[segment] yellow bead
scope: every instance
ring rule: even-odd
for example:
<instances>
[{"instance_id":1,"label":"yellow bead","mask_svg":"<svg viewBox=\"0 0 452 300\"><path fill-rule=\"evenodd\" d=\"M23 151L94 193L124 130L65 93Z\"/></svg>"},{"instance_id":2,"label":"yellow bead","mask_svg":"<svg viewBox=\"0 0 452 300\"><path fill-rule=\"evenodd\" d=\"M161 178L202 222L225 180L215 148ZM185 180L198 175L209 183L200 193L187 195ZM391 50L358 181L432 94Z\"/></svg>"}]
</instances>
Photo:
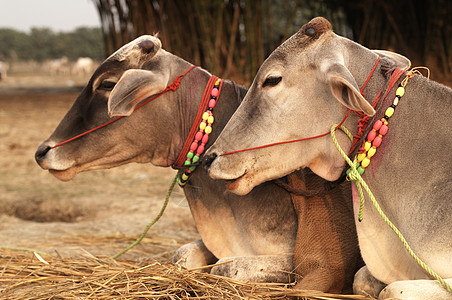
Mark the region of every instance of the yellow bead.
<instances>
[{"instance_id":1,"label":"yellow bead","mask_svg":"<svg viewBox=\"0 0 452 300\"><path fill-rule=\"evenodd\" d=\"M392 116L394 112L394 108L392 107L388 107L386 111L385 112L385 116L390 117Z\"/></svg>"},{"instance_id":2,"label":"yellow bead","mask_svg":"<svg viewBox=\"0 0 452 300\"><path fill-rule=\"evenodd\" d=\"M372 142L366 141L364 147L364 148L367 152L371 147L372 144L370 143Z\"/></svg>"},{"instance_id":3,"label":"yellow bead","mask_svg":"<svg viewBox=\"0 0 452 300\"><path fill-rule=\"evenodd\" d=\"M209 116L207 120L207 121L209 124L213 124L214 122L214 117L213 116Z\"/></svg>"},{"instance_id":4,"label":"yellow bead","mask_svg":"<svg viewBox=\"0 0 452 300\"><path fill-rule=\"evenodd\" d=\"M405 91L406 90L402 87L398 87L396 91L396 95L400 97L402 97L404 95Z\"/></svg>"},{"instance_id":5,"label":"yellow bead","mask_svg":"<svg viewBox=\"0 0 452 300\"><path fill-rule=\"evenodd\" d=\"M367 157L366 158L365 157L361 163L361 167L366 168L370 163L370 159L371 158Z\"/></svg>"},{"instance_id":6,"label":"yellow bead","mask_svg":"<svg viewBox=\"0 0 452 300\"><path fill-rule=\"evenodd\" d=\"M189 177L185 174L182 174L181 179L182 177L182 180L186 181Z\"/></svg>"},{"instance_id":7,"label":"yellow bead","mask_svg":"<svg viewBox=\"0 0 452 300\"><path fill-rule=\"evenodd\" d=\"M374 146L372 147L368 150L367 155L369 158L375 155L376 151L376 147Z\"/></svg>"},{"instance_id":8,"label":"yellow bead","mask_svg":"<svg viewBox=\"0 0 452 300\"><path fill-rule=\"evenodd\" d=\"M205 129L205 133L210 134L212 131L212 127L211 126L207 126Z\"/></svg>"},{"instance_id":9,"label":"yellow bead","mask_svg":"<svg viewBox=\"0 0 452 300\"><path fill-rule=\"evenodd\" d=\"M200 128L202 130L204 130L206 127L207 126L205 122L201 122L200 125L199 129Z\"/></svg>"},{"instance_id":10,"label":"yellow bead","mask_svg":"<svg viewBox=\"0 0 452 300\"><path fill-rule=\"evenodd\" d=\"M202 116L203 121L204 120L207 120L209 117L209 113L208 112L204 112Z\"/></svg>"},{"instance_id":11,"label":"yellow bead","mask_svg":"<svg viewBox=\"0 0 452 300\"><path fill-rule=\"evenodd\" d=\"M361 162L366 156L366 153L359 153L357 156L357 162Z\"/></svg>"},{"instance_id":12,"label":"yellow bead","mask_svg":"<svg viewBox=\"0 0 452 300\"><path fill-rule=\"evenodd\" d=\"M215 85L219 85L221 81L221 80L222 79L218 78L215 83Z\"/></svg>"},{"instance_id":13,"label":"yellow bead","mask_svg":"<svg viewBox=\"0 0 452 300\"><path fill-rule=\"evenodd\" d=\"M399 98L397 97L396 96L393 102L394 105L397 106L399 102Z\"/></svg>"}]
</instances>

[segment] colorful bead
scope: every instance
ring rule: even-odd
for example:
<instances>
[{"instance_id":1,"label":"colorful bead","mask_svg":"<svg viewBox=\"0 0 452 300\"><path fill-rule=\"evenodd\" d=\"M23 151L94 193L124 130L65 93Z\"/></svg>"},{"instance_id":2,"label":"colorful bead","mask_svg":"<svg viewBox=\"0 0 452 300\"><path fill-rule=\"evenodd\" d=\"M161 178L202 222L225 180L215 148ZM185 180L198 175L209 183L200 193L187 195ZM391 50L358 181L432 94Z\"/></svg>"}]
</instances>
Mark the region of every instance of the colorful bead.
<instances>
[{"instance_id":1,"label":"colorful bead","mask_svg":"<svg viewBox=\"0 0 452 300\"><path fill-rule=\"evenodd\" d=\"M388 126L386 125L382 125L379 131L379 134L382 136L386 135L386 134L388 131Z\"/></svg>"},{"instance_id":2,"label":"colorful bead","mask_svg":"<svg viewBox=\"0 0 452 300\"><path fill-rule=\"evenodd\" d=\"M397 97L395 97L393 103L393 105L397 106L399 102L399 98Z\"/></svg>"},{"instance_id":3,"label":"colorful bead","mask_svg":"<svg viewBox=\"0 0 452 300\"><path fill-rule=\"evenodd\" d=\"M219 90L216 88L214 88L211 93L211 95L217 97L219 93Z\"/></svg>"},{"instance_id":4,"label":"colorful bead","mask_svg":"<svg viewBox=\"0 0 452 300\"><path fill-rule=\"evenodd\" d=\"M199 127L201 130L205 130L206 126L207 126L206 122L201 122Z\"/></svg>"},{"instance_id":5,"label":"colorful bead","mask_svg":"<svg viewBox=\"0 0 452 300\"><path fill-rule=\"evenodd\" d=\"M184 174L182 174L181 179L185 181L188 179L188 174L187 176L184 172Z\"/></svg>"},{"instance_id":6,"label":"colorful bead","mask_svg":"<svg viewBox=\"0 0 452 300\"><path fill-rule=\"evenodd\" d=\"M375 129L372 129L369 133L367 137L367 140L370 142L372 142L376 136L377 134Z\"/></svg>"},{"instance_id":7,"label":"colorful bead","mask_svg":"<svg viewBox=\"0 0 452 300\"><path fill-rule=\"evenodd\" d=\"M373 130L374 128L377 132L383 124L384 123L380 120L378 120L374 123L373 128Z\"/></svg>"},{"instance_id":8,"label":"colorful bead","mask_svg":"<svg viewBox=\"0 0 452 300\"><path fill-rule=\"evenodd\" d=\"M216 104L216 100L212 99L210 100L209 101L209 105L208 103L209 108L214 108Z\"/></svg>"},{"instance_id":9,"label":"colorful bead","mask_svg":"<svg viewBox=\"0 0 452 300\"><path fill-rule=\"evenodd\" d=\"M366 157L366 153L359 153L357 156L357 161L360 162Z\"/></svg>"},{"instance_id":10,"label":"colorful bead","mask_svg":"<svg viewBox=\"0 0 452 300\"><path fill-rule=\"evenodd\" d=\"M394 112L394 108L392 107L388 107L385 113L385 117L386 115L389 119L393 114Z\"/></svg>"},{"instance_id":11,"label":"colorful bead","mask_svg":"<svg viewBox=\"0 0 452 300\"><path fill-rule=\"evenodd\" d=\"M213 116L209 116L207 120L207 121L209 124L213 124L214 122L214 117Z\"/></svg>"},{"instance_id":12,"label":"colorful bead","mask_svg":"<svg viewBox=\"0 0 452 300\"><path fill-rule=\"evenodd\" d=\"M367 157L366 158L365 157L361 163L361 167L363 168L366 168L370 163L370 159L371 158Z\"/></svg>"},{"instance_id":13,"label":"colorful bead","mask_svg":"<svg viewBox=\"0 0 452 300\"><path fill-rule=\"evenodd\" d=\"M192 162L193 160L193 164L194 163L198 162L200 158L199 156L195 155L193 158Z\"/></svg>"},{"instance_id":14,"label":"colorful bead","mask_svg":"<svg viewBox=\"0 0 452 300\"><path fill-rule=\"evenodd\" d=\"M369 157L369 158L375 155L376 151L376 147L374 146L372 147L371 147L367 153L367 157Z\"/></svg>"},{"instance_id":15,"label":"colorful bead","mask_svg":"<svg viewBox=\"0 0 452 300\"><path fill-rule=\"evenodd\" d=\"M364 149L367 151L371 148L372 144L370 143L372 142L366 141L364 145Z\"/></svg>"},{"instance_id":16,"label":"colorful bead","mask_svg":"<svg viewBox=\"0 0 452 300\"><path fill-rule=\"evenodd\" d=\"M208 135L209 134L212 132L212 127L210 126L206 126L205 131Z\"/></svg>"},{"instance_id":17,"label":"colorful bead","mask_svg":"<svg viewBox=\"0 0 452 300\"><path fill-rule=\"evenodd\" d=\"M404 87L400 86L399 86L396 91L396 96L402 97L404 95L405 91Z\"/></svg>"},{"instance_id":18,"label":"colorful bead","mask_svg":"<svg viewBox=\"0 0 452 300\"><path fill-rule=\"evenodd\" d=\"M378 135L373 141L372 146L376 147L377 149L381 144L382 140L382 136L380 135Z\"/></svg>"}]
</instances>

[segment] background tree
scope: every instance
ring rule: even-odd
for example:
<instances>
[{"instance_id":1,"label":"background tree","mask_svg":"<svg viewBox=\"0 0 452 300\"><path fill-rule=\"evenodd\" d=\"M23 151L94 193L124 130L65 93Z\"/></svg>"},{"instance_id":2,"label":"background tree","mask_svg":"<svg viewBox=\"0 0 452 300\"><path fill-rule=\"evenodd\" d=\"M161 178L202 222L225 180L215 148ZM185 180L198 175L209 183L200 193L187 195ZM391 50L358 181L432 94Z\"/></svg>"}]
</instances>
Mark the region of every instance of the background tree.
<instances>
[{"instance_id":1,"label":"background tree","mask_svg":"<svg viewBox=\"0 0 452 300\"><path fill-rule=\"evenodd\" d=\"M250 83L255 73L267 55L284 40L298 30L300 26L316 16L321 15L329 19L333 25L335 32L348 37L370 48L389 49L408 56L415 64L427 64L436 70L437 76L444 79L451 76L452 68L452 23L449 16L452 11L452 1L448 0L413 1L409 0L316 0L198 0L190 1L168 0L93 0L100 14L107 54L140 35L158 33L166 49L223 77L239 76L246 83Z\"/></svg>"}]
</instances>

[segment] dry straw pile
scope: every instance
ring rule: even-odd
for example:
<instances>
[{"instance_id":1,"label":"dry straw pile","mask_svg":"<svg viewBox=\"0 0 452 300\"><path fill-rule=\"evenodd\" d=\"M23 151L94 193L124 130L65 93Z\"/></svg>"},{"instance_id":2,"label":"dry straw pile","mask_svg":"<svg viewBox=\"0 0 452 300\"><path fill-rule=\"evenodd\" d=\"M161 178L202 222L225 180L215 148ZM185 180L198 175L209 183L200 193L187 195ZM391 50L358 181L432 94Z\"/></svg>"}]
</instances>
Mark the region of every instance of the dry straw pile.
<instances>
[{"instance_id":1,"label":"dry straw pile","mask_svg":"<svg viewBox=\"0 0 452 300\"><path fill-rule=\"evenodd\" d=\"M40 255L36 253L0 250L0 298L5 299L150 299L285 299L296 296L306 299L370 299L360 296L344 296L305 291L297 291L280 284L249 284L210 274L187 270L173 264L156 261L139 266L131 262L113 260L108 257L96 257L88 253L77 257L64 258L60 256Z\"/></svg>"}]
</instances>

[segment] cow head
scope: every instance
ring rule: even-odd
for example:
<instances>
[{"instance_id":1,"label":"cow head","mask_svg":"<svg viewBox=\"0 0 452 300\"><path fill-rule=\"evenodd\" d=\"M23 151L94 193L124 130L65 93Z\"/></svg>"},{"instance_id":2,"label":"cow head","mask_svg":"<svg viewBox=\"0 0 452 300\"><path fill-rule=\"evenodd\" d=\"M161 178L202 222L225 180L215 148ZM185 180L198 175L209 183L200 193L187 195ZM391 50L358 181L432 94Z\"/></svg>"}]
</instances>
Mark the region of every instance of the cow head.
<instances>
[{"instance_id":1,"label":"cow head","mask_svg":"<svg viewBox=\"0 0 452 300\"><path fill-rule=\"evenodd\" d=\"M297 143L287 144L224 156L223 153L278 142L310 137L329 132L332 125L341 121L349 108L372 116L375 112L369 102L361 95L360 90L379 56L383 57L382 61L407 69L411 63L401 55L385 51L371 51L347 39L334 34L330 23L323 18L315 18L304 26L294 35L274 51L261 66L245 98L216 141L205 155L211 177L232 180L228 187L234 192L245 195L255 186L265 181L281 177L301 168L308 167L317 174L327 180L337 180L345 168L345 162L333 144L330 136ZM369 99L373 99L378 91L385 85L386 77L378 70L373 76L365 91ZM349 149L351 144L347 136L338 134L338 139L343 149ZM352 116L345 123L350 130L356 126L356 119Z\"/></svg>"},{"instance_id":2,"label":"cow head","mask_svg":"<svg viewBox=\"0 0 452 300\"><path fill-rule=\"evenodd\" d=\"M160 39L149 35L140 37L121 48L104 61L95 72L86 86L51 136L40 145L35 155L37 163L61 180L70 180L79 172L92 169L109 168L131 162L149 162L161 166L168 166L178 153L174 148L182 138L179 138L180 127L177 122L167 122L181 113L174 110L179 96L175 93L167 93L132 114L135 106L145 99L164 90L176 76L181 74L191 65L162 49ZM127 116L108 126L58 147L52 147L59 143L109 121L114 116Z\"/></svg>"}]
</instances>

